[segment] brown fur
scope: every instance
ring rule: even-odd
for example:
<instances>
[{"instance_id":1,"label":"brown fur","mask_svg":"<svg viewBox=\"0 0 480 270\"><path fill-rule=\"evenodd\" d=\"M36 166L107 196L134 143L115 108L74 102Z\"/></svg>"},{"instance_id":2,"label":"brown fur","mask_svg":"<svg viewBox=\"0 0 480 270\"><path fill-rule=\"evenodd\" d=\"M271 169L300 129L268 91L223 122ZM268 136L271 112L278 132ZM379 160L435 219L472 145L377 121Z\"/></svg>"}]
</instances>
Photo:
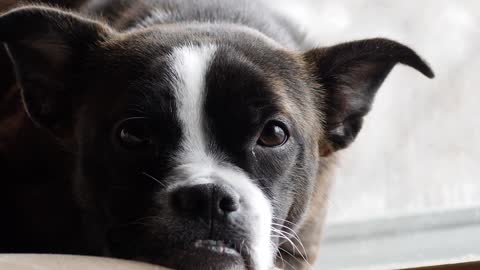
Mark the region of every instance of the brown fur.
<instances>
[{"instance_id":1,"label":"brown fur","mask_svg":"<svg viewBox=\"0 0 480 270\"><path fill-rule=\"evenodd\" d=\"M297 247L293 247L289 242L285 243L281 246L281 253L277 258L277 264L285 269L293 270L306 269L310 269L315 262L320 250L320 243L323 235L322 232L325 216L326 218L330 190L333 180L333 168L336 163L336 158L333 154L320 166L314 192L307 211L306 216L301 226L298 230L297 234L302 243L292 238Z\"/></svg>"}]
</instances>

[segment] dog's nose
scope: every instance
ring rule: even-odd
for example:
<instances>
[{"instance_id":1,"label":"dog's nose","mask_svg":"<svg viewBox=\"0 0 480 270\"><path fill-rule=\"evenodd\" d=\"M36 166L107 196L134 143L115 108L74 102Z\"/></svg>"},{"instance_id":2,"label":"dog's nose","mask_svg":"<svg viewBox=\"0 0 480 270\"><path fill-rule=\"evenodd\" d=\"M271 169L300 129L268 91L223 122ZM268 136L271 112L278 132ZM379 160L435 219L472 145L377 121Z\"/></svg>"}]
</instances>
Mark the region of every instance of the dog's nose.
<instances>
[{"instance_id":1,"label":"dog's nose","mask_svg":"<svg viewBox=\"0 0 480 270\"><path fill-rule=\"evenodd\" d=\"M232 213L238 211L240 207L240 197L230 186L210 183L208 184L204 184L179 188L172 193L172 205L175 210L185 214L196 216L209 220L213 218L219 218L227 216Z\"/></svg>"}]
</instances>

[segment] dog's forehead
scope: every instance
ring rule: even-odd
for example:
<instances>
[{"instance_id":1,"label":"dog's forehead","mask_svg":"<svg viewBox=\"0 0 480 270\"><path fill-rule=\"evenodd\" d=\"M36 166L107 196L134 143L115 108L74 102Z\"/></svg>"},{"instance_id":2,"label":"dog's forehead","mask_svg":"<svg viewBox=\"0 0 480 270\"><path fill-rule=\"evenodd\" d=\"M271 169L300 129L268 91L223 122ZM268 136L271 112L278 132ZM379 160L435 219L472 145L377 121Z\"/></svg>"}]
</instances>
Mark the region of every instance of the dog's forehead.
<instances>
[{"instance_id":1,"label":"dog's forehead","mask_svg":"<svg viewBox=\"0 0 480 270\"><path fill-rule=\"evenodd\" d=\"M119 103L147 103L147 109L167 116L176 118L174 111L178 109L178 100L185 99L202 98L201 107L209 121L224 121L217 127L233 129L232 122L237 122L239 127L256 128L262 120L277 113L289 116L292 120L297 121L302 133L316 129L310 126L315 113L313 92L308 90L304 79L305 70L298 55L278 46L275 42L259 34L240 31L223 32L210 29L180 29L178 33L171 31L146 31L129 34L103 44L104 49L96 59L105 59L106 63L99 63L100 68L110 66L107 77L102 75L98 80L108 80L109 84L102 87L114 87L118 89L126 89L129 95L125 95ZM248 130L242 136L251 135ZM191 96L198 91L202 94ZM200 83L193 86L195 81Z\"/></svg>"},{"instance_id":2,"label":"dog's forehead","mask_svg":"<svg viewBox=\"0 0 480 270\"><path fill-rule=\"evenodd\" d=\"M227 44L219 44L215 42L192 43L169 46L162 44L143 46L142 53L138 53L139 47L133 47L132 52L115 54L107 60L114 63L109 65L119 67L111 71L108 77L121 88L125 88L130 93L129 97L145 98L146 93L156 97L155 101L163 105L166 99L172 101L182 99L192 100L200 97L191 95L200 90L204 99L202 105L214 102L224 102L229 101L238 105L242 105L246 109L255 106L265 109L287 112L289 98L286 92L286 82L292 82L289 71L295 72L295 68L285 63L285 56L270 48L260 47L241 48ZM129 71L122 73L122 68ZM119 75L125 73L125 76Z\"/></svg>"},{"instance_id":3,"label":"dog's forehead","mask_svg":"<svg viewBox=\"0 0 480 270\"><path fill-rule=\"evenodd\" d=\"M233 50L214 44L203 44L179 47L172 50L165 62L169 70L165 76L169 76L170 90L174 98L176 116L181 124L186 142L189 146L183 146L185 151L206 153L212 150L204 148L200 149L193 149L203 145L212 144L212 138L215 142L218 138L213 139L212 124L216 124L215 134L228 130L224 135L229 137L243 134L244 138L238 138L236 142L244 142L245 138L249 136L253 129L257 129L263 120L276 113L285 113L282 102L277 101L283 97L276 92L265 73L261 68L250 61L243 55ZM237 125L242 129L235 132Z\"/></svg>"},{"instance_id":4,"label":"dog's forehead","mask_svg":"<svg viewBox=\"0 0 480 270\"><path fill-rule=\"evenodd\" d=\"M143 58L143 65L151 62L155 63L162 62L173 50L185 47L199 47L213 45L217 47L215 54L224 54L236 55L238 61L242 58L247 59L259 66L273 72L291 69L293 71L299 69L295 64L295 58L294 53L287 53L288 50L270 38L255 30L241 26L229 25L221 27L215 24L196 25L192 25L176 26L170 25L138 31L127 32L108 40L102 44L105 49L101 52L127 61L133 58Z\"/></svg>"}]
</instances>

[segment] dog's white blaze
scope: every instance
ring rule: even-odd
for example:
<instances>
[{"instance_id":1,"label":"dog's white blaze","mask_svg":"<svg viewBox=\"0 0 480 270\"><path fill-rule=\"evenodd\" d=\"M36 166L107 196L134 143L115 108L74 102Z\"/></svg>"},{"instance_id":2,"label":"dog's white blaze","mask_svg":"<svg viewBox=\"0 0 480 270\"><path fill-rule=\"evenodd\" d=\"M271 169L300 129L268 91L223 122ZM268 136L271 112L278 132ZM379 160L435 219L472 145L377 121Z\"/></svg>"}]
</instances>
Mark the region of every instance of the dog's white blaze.
<instances>
[{"instance_id":1,"label":"dog's white blaze","mask_svg":"<svg viewBox=\"0 0 480 270\"><path fill-rule=\"evenodd\" d=\"M273 252L270 242L271 237L270 233L272 218L271 204L260 189L242 172L236 168L220 165L220 155L207 147L208 135L203 124L205 115L205 78L216 50L214 45L207 46L188 46L175 49L171 55L171 66L175 77L172 82L175 92L177 116L180 123L183 135L181 139L180 148L175 158L179 165L177 169L182 170L182 174L189 176L182 181L176 181L167 189L171 190L181 186L186 186L223 181L227 183L235 189L243 199L246 206L250 209L251 225L253 236L252 254L255 265L255 269L266 270L273 267ZM216 176L211 178L212 174Z\"/></svg>"},{"instance_id":2,"label":"dog's white blaze","mask_svg":"<svg viewBox=\"0 0 480 270\"><path fill-rule=\"evenodd\" d=\"M208 159L206 148L206 140L203 128L203 119L204 115L203 110L205 99L205 77L215 52L216 48L213 46L205 46L201 47L182 47L175 50L172 54L172 67L176 77L175 88L175 94L178 120L180 121L184 135L181 144L182 149L179 157L183 163L192 163Z\"/></svg>"}]
</instances>

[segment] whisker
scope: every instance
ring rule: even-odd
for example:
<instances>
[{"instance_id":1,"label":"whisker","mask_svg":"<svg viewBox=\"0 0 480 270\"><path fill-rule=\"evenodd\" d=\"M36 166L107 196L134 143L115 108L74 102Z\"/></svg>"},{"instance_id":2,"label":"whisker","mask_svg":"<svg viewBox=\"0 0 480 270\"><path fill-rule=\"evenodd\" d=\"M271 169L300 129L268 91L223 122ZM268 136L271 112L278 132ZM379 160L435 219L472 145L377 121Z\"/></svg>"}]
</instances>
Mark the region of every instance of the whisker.
<instances>
[{"instance_id":1,"label":"whisker","mask_svg":"<svg viewBox=\"0 0 480 270\"><path fill-rule=\"evenodd\" d=\"M276 232L283 236L283 239L287 240L292 246L294 249L294 251L292 252L298 251L299 254L306 263L308 263L308 261L304 254L303 254L294 242L289 238L285 236L284 232L277 230Z\"/></svg>"},{"instance_id":2,"label":"whisker","mask_svg":"<svg viewBox=\"0 0 480 270\"><path fill-rule=\"evenodd\" d=\"M162 186L162 187L167 188L167 186L156 178L149 174L145 172L142 172L143 175L149 178Z\"/></svg>"},{"instance_id":3,"label":"whisker","mask_svg":"<svg viewBox=\"0 0 480 270\"><path fill-rule=\"evenodd\" d=\"M293 265L292 265L284 259L282 253L280 252L276 252L275 256L275 260L277 257L281 259L281 262L282 264L280 269L284 269L285 268L285 264L286 264L292 268L290 269L294 269ZM270 242L272 246L272 247L276 248L276 246L271 240ZM279 268L274 268L277 269Z\"/></svg>"},{"instance_id":4,"label":"whisker","mask_svg":"<svg viewBox=\"0 0 480 270\"><path fill-rule=\"evenodd\" d=\"M131 225L135 225L150 226L153 224L148 222L149 221L152 222L159 217L157 216L145 216L147 217L142 217L137 219L130 222L125 223L117 225L117 226L122 227L130 226ZM147 222L143 222L143 221L147 221Z\"/></svg>"},{"instance_id":5,"label":"whisker","mask_svg":"<svg viewBox=\"0 0 480 270\"><path fill-rule=\"evenodd\" d=\"M292 257L296 260L300 262L304 262L301 260L296 256L295 256L286 250L280 247L279 246L279 250L283 251ZM311 270L312 266L309 262L308 264L308 261L305 261L308 265ZM292 266L291 264L288 265ZM294 266L293 269L295 269Z\"/></svg>"},{"instance_id":6,"label":"whisker","mask_svg":"<svg viewBox=\"0 0 480 270\"><path fill-rule=\"evenodd\" d=\"M287 229L290 231L285 231L281 229L280 230L292 237L294 240L298 241L298 242L301 246L304 252L305 256L308 256L305 248L298 234L292 229L287 226L281 225L282 224L272 223L272 225L281 226L279 227ZM308 260L308 257L307 258Z\"/></svg>"},{"instance_id":7,"label":"whisker","mask_svg":"<svg viewBox=\"0 0 480 270\"><path fill-rule=\"evenodd\" d=\"M251 269L254 267L252 266L250 261L246 262L244 262L247 269ZM250 250L248 246L245 246L246 249L248 254L250 254L251 251Z\"/></svg>"},{"instance_id":8,"label":"whisker","mask_svg":"<svg viewBox=\"0 0 480 270\"><path fill-rule=\"evenodd\" d=\"M292 238L298 242L303 250L303 253L298 250L301 253L299 254L304 254L305 257L308 261L308 255L304 246L298 234L292 229L287 226L280 224L279 224L272 222L272 225L280 226L279 227L288 229L290 232L279 229L282 231L287 234ZM291 232L293 233L290 233Z\"/></svg>"},{"instance_id":9,"label":"whisker","mask_svg":"<svg viewBox=\"0 0 480 270\"><path fill-rule=\"evenodd\" d=\"M273 222L272 221L272 225L278 226L282 228L285 228L291 231L298 237L298 234L294 231L296 230L294 230L288 226L281 224Z\"/></svg>"},{"instance_id":10,"label":"whisker","mask_svg":"<svg viewBox=\"0 0 480 270\"><path fill-rule=\"evenodd\" d=\"M292 265L283 258L282 251L281 253L280 251L276 253L275 258L275 260L278 256L281 260L281 262L282 264L280 269L284 269L285 267L285 265L287 265L293 269L294 269L293 265ZM273 243L271 244L274 246L276 246ZM275 269L277 269L276 267Z\"/></svg>"},{"instance_id":11,"label":"whisker","mask_svg":"<svg viewBox=\"0 0 480 270\"><path fill-rule=\"evenodd\" d=\"M296 223L289 221L285 219L277 218L279 217L272 216L272 218L278 220L282 222L285 222L290 224L294 227L298 226Z\"/></svg>"},{"instance_id":12,"label":"whisker","mask_svg":"<svg viewBox=\"0 0 480 270\"><path fill-rule=\"evenodd\" d=\"M292 238L292 239L297 241L300 245L303 250L303 253L299 250L298 250L300 254L303 254L308 259L306 250L302 242L298 236L298 235L295 234L295 235L289 232L281 230L278 230L281 232L288 235L289 237L287 238Z\"/></svg>"},{"instance_id":13,"label":"whisker","mask_svg":"<svg viewBox=\"0 0 480 270\"><path fill-rule=\"evenodd\" d=\"M289 230L295 235L300 242L300 236L292 228L298 227L298 225L296 223L289 221L285 219L278 218L274 216L272 216L272 220L273 219L277 220L283 223L287 223L291 225L291 227L280 224L273 222L271 223L279 226L280 226Z\"/></svg>"},{"instance_id":14,"label":"whisker","mask_svg":"<svg viewBox=\"0 0 480 270\"><path fill-rule=\"evenodd\" d=\"M242 242L240 244L240 248L239 252L242 256L242 250L244 246L244 241L246 240L242 240Z\"/></svg>"}]
</instances>

